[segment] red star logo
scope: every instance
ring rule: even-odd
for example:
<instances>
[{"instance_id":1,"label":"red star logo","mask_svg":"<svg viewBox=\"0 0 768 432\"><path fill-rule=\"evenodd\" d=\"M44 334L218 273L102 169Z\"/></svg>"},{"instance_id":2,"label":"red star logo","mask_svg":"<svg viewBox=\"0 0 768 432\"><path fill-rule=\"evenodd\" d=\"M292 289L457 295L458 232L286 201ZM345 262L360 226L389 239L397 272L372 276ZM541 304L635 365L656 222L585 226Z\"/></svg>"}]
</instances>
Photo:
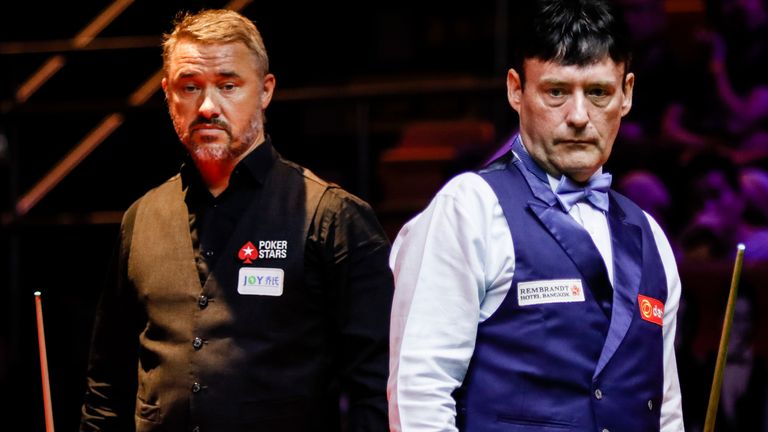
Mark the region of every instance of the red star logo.
<instances>
[{"instance_id":1,"label":"red star logo","mask_svg":"<svg viewBox=\"0 0 768 432\"><path fill-rule=\"evenodd\" d=\"M249 241L244 245L240 249L238 255L239 259L243 260L245 264L250 264L253 260L258 258L258 251L253 244Z\"/></svg>"}]
</instances>

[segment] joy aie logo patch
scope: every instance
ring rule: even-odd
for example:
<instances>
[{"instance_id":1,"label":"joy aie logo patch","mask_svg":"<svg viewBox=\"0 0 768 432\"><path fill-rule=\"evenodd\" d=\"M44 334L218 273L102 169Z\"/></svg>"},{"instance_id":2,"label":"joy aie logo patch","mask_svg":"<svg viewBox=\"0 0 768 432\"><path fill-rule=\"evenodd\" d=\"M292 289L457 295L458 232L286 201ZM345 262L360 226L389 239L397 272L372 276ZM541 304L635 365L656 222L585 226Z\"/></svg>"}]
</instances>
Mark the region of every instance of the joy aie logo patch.
<instances>
[{"instance_id":1,"label":"joy aie logo patch","mask_svg":"<svg viewBox=\"0 0 768 432\"><path fill-rule=\"evenodd\" d=\"M279 296L283 294L284 278L284 269L276 268L242 267L239 271L238 278L238 293L245 295Z\"/></svg>"},{"instance_id":2,"label":"joy aie logo patch","mask_svg":"<svg viewBox=\"0 0 768 432\"><path fill-rule=\"evenodd\" d=\"M664 304L660 301L656 299L642 295L638 295L638 303L640 314L642 319L656 324L662 327L663 323L664 309Z\"/></svg>"},{"instance_id":3,"label":"joy aie logo patch","mask_svg":"<svg viewBox=\"0 0 768 432\"><path fill-rule=\"evenodd\" d=\"M243 245L238 252L238 258L246 264L250 264L257 259L285 259L287 256L287 240L262 240L257 242L257 247L250 241Z\"/></svg>"}]
</instances>

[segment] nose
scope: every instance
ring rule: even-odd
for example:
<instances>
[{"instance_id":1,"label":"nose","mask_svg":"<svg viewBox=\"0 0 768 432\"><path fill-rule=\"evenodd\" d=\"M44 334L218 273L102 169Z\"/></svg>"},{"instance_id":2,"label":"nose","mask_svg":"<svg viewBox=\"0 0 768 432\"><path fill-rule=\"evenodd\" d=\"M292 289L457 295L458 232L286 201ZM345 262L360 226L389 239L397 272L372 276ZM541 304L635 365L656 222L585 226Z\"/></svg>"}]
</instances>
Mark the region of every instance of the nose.
<instances>
[{"instance_id":1,"label":"nose","mask_svg":"<svg viewBox=\"0 0 768 432\"><path fill-rule=\"evenodd\" d=\"M199 115L207 119L218 118L221 113L219 104L216 98L215 92L210 90L206 90L202 95L202 101L198 109Z\"/></svg>"},{"instance_id":2,"label":"nose","mask_svg":"<svg viewBox=\"0 0 768 432\"><path fill-rule=\"evenodd\" d=\"M582 93L576 92L570 102L566 120L569 126L578 129L582 129L586 127L589 121L588 107L587 106L588 102L585 96Z\"/></svg>"}]
</instances>

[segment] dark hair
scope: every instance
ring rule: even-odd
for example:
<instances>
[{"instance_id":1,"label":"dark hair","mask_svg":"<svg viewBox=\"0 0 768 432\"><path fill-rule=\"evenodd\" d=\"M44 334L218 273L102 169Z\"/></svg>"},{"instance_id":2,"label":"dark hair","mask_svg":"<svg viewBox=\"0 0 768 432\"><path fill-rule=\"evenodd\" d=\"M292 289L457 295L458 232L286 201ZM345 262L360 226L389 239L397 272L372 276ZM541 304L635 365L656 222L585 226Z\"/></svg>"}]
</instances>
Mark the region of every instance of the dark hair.
<instances>
[{"instance_id":1,"label":"dark hair","mask_svg":"<svg viewBox=\"0 0 768 432\"><path fill-rule=\"evenodd\" d=\"M602 0L527 0L522 3L516 26L517 34L513 42L512 65L523 78L523 62L527 59L539 59L545 61L552 61L565 65L574 65L583 66L595 63L608 56L616 63L625 65L625 75L629 72L631 53L629 33L620 11L610 2Z\"/></svg>"}]
</instances>

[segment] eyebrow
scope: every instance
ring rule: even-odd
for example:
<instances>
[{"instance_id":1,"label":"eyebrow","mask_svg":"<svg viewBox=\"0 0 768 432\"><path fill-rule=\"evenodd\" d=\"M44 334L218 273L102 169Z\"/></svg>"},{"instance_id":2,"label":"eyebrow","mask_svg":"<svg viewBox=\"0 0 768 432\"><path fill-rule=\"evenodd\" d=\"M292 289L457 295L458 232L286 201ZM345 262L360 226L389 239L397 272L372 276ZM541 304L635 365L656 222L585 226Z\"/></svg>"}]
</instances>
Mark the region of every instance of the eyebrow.
<instances>
[{"instance_id":1,"label":"eyebrow","mask_svg":"<svg viewBox=\"0 0 768 432\"><path fill-rule=\"evenodd\" d=\"M555 79L548 79L546 78L541 80L541 83L547 85L566 85L570 86L575 84L572 82L567 80ZM600 86L607 87L614 86L617 84L611 80L596 80L598 81L590 82L586 83L586 86Z\"/></svg>"},{"instance_id":2,"label":"eyebrow","mask_svg":"<svg viewBox=\"0 0 768 432\"><path fill-rule=\"evenodd\" d=\"M240 78L241 76L237 73L238 72L225 70L226 71L221 71L217 72L217 76L221 77L234 78Z\"/></svg>"},{"instance_id":3,"label":"eyebrow","mask_svg":"<svg viewBox=\"0 0 768 432\"><path fill-rule=\"evenodd\" d=\"M216 77L231 78L241 78L241 75L234 71L228 70L224 70L216 72ZM200 73L196 72L184 72L178 75L178 79L183 79L190 78L201 75Z\"/></svg>"}]
</instances>

